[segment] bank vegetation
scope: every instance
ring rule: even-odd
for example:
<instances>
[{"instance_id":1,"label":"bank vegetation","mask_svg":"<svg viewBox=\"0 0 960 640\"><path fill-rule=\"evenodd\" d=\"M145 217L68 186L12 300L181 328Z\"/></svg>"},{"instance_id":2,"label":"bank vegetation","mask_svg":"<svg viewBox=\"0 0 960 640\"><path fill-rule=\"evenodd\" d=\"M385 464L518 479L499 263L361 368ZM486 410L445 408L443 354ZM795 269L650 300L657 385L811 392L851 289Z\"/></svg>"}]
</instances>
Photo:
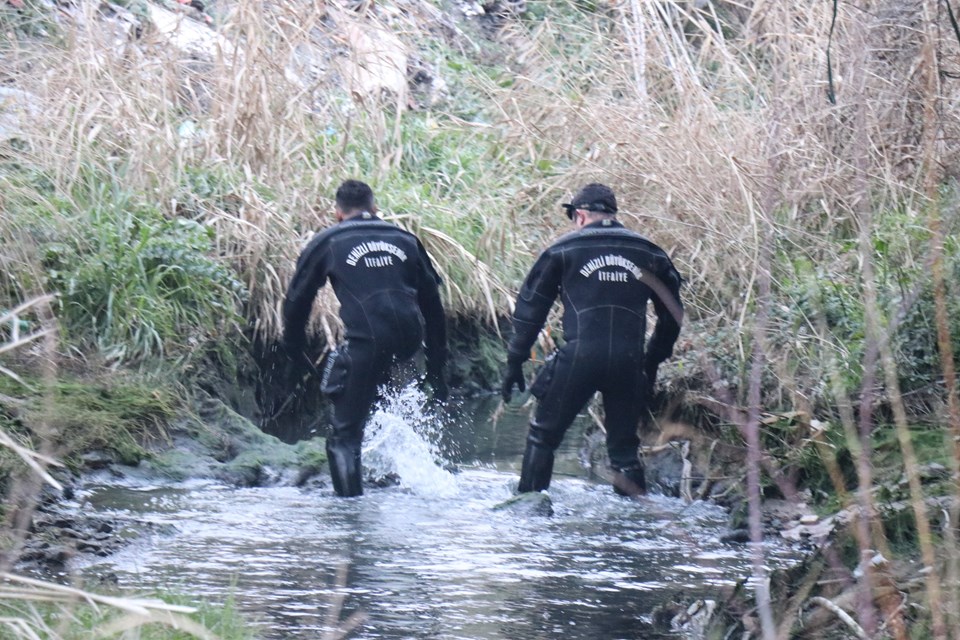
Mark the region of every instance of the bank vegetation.
<instances>
[{"instance_id":1,"label":"bank vegetation","mask_svg":"<svg viewBox=\"0 0 960 640\"><path fill-rule=\"evenodd\" d=\"M331 195L340 180L356 176L373 184L383 215L421 235L442 276L456 356L450 375L459 387L494 387L512 300L525 269L565 224L558 205L584 182L603 181L616 189L624 222L667 248L684 278L688 316L674 358L662 373L674 420L686 420L747 462L741 490L749 497L751 538L761 539L761 498L780 495L851 513L847 541L828 557L837 582L854 595L849 622L868 637L955 637L960 626L960 556L957 541L960 423L954 354L960 344L957 149L960 30L948 0L819 2L623 1L492 2L470 17L459 3L221 0L203 8L141 0L59 3L27 0L0 5L0 303L3 340L0 398L5 492L42 479L53 459L69 461L86 447L110 447L135 460L144 438L159 437L165 417L210 374L252 381L280 333L280 305L298 253L314 232L333 223ZM789 637L795 630L780 595L759 588L756 610L736 622L758 637ZM917 563L923 584L898 599L879 597L893 578L875 558ZM326 292L316 304L313 324L317 357L339 334L334 298ZM85 399L76 381L111 401L96 406L100 437L75 418ZM945 469L943 482L924 485L934 464ZM13 530L22 525L23 509L6 510ZM555 325L537 347L551 349ZM819 598L842 592L818 585Z\"/></svg>"}]
</instances>

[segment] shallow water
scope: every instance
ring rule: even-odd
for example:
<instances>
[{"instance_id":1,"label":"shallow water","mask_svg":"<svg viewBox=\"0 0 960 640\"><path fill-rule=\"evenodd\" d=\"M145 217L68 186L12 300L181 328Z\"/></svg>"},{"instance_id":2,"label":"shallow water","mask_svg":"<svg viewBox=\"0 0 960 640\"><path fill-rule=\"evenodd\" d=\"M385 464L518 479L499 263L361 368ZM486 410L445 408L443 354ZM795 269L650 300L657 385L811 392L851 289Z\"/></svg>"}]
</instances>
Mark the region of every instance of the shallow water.
<instances>
[{"instance_id":1,"label":"shallow water","mask_svg":"<svg viewBox=\"0 0 960 640\"><path fill-rule=\"evenodd\" d=\"M726 512L714 506L661 497L632 501L615 496L609 486L589 479L577 462L580 423L568 434L550 493L556 513L551 517L523 516L490 508L513 495L525 434L526 412L509 413L496 424L489 422L489 407L475 403L441 424L419 414L420 397L410 392L379 413L365 441L364 460L378 473L400 474L400 486L368 489L361 498L337 499L331 489L265 488L238 489L198 482L169 486L90 486L84 491L85 509L172 526L172 531L139 541L115 555L81 568L86 575L114 574L121 587L143 591L170 590L218 602L232 594L241 609L262 625L264 638L321 638L330 604L336 593L344 596L340 619L360 610L367 620L350 638L529 639L560 636L573 639L657 637L649 627L652 608L682 593L684 602L694 597L716 598L722 589L749 575L751 560L745 547L719 543ZM796 554L788 548L769 545L765 550L770 567L789 563ZM338 567L347 567L346 587L339 589L334 583ZM460 468L456 473L447 470L451 462Z\"/></svg>"}]
</instances>

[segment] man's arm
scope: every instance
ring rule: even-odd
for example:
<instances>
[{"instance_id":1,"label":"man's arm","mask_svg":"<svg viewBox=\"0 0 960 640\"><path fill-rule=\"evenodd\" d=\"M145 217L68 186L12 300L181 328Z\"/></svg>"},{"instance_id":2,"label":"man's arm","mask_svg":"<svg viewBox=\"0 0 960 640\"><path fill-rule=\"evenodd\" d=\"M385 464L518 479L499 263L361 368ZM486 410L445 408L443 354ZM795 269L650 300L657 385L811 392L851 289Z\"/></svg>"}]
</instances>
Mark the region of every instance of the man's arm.
<instances>
[{"instance_id":1,"label":"man's arm","mask_svg":"<svg viewBox=\"0 0 960 640\"><path fill-rule=\"evenodd\" d=\"M306 345L306 327L317 291L325 284L329 267L327 263L328 247L325 235L319 236L309 243L300 256L284 300L282 311L284 323L284 344L291 358L302 352Z\"/></svg>"},{"instance_id":2,"label":"man's arm","mask_svg":"<svg viewBox=\"0 0 960 640\"><path fill-rule=\"evenodd\" d=\"M526 386L522 365L530 357L530 351L559 291L562 271L559 259L548 250L539 257L522 285L515 307L513 319L514 332L508 347L507 365L501 386L501 395L505 403L510 401L514 385L523 393Z\"/></svg>"},{"instance_id":3,"label":"man's arm","mask_svg":"<svg viewBox=\"0 0 960 640\"><path fill-rule=\"evenodd\" d=\"M513 335L508 346L508 360L522 362L528 359L533 345L559 292L562 273L560 259L548 249L539 257L522 285L516 303L513 316Z\"/></svg>"},{"instance_id":4,"label":"man's arm","mask_svg":"<svg viewBox=\"0 0 960 640\"><path fill-rule=\"evenodd\" d=\"M447 357L447 344L445 316L438 287L442 282L422 244L417 240L418 253L421 265L417 288L417 298L419 307L425 322L425 356L428 377L432 378L431 383L440 381Z\"/></svg>"},{"instance_id":5,"label":"man's arm","mask_svg":"<svg viewBox=\"0 0 960 640\"><path fill-rule=\"evenodd\" d=\"M668 261L668 267L660 271L659 277L654 277L649 283L654 294L652 298L657 319L655 328L647 344L645 356L645 368L648 379L648 388L652 389L656 375L657 367L672 354L673 346L679 335L684 313L679 293L681 284L681 277L674 267Z\"/></svg>"}]
</instances>

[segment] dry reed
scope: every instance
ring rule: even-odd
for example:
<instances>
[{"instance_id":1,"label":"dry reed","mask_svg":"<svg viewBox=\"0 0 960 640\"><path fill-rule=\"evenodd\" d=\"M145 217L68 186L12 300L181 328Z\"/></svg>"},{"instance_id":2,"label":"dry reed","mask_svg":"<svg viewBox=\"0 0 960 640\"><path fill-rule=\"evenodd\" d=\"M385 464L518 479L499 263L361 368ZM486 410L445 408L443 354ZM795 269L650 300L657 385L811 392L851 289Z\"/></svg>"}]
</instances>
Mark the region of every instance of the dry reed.
<instances>
[{"instance_id":1,"label":"dry reed","mask_svg":"<svg viewBox=\"0 0 960 640\"><path fill-rule=\"evenodd\" d=\"M956 89L936 78L957 61L957 42L937 26L939 2L842 2L834 25L833 3L626 1L583 12L572 3L556 3L543 21L506 22L497 35L504 67L499 76L448 71L463 92L482 104L482 117L470 122L452 95L424 113L405 109L409 96L349 93L335 58L359 55L346 26L389 30L407 50L429 57L421 43L432 38L469 53L482 48L423 1L357 17L323 2L264 3L242 0L231 5L207 51L193 52L172 33L150 26L139 39L119 21L106 30L92 3L83 3L61 47L10 47L8 76L38 101L23 161L50 173L62 198L91 163L110 176L122 167L122 187L152 201L168 215L196 217L215 230L218 251L243 277L251 294L247 315L259 334L273 339L280 332L280 302L298 250L316 229L330 223L330 191L342 177L371 179L389 218L420 233L445 277L447 303L454 312L494 321L509 311L518 276L564 224L555 205L582 183L600 179L616 188L626 222L668 248L686 279L690 348L710 357L710 337L727 334L739 370L719 376L728 387L704 400L723 403L751 441L753 469L777 476L755 434L760 405L785 396L794 403L825 395L857 461L858 543L864 558L885 545L870 491L874 484L871 442L879 402L891 405L907 465L933 611L937 612L939 570L913 458L907 411L897 392L898 361L889 343L901 310L883 308L876 262L877 213L897 208L928 232L949 426L960 430L945 301L942 240L953 229L941 220L938 205L944 167L955 166ZM792 259L808 261L839 286L863 289L867 342L858 384L850 387L841 368L855 358L817 314L803 319L810 336L805 342L777 323ZM428 169L416 166L417 149L437 140L461 142L450 164ZM878 628L867 570L858 623L870 634ZM316 325L335 340L335 306L328 295L318 304ZM216 183L215 194L202 194L188 185L199 173ZM477 166L454 161L470 145L496 150L477 154ZM945 594L947 621L958 619L956 588ZM924 261L907 246L903 265L923 274ZM422 120L428 121L422 141L404 138ZM830 47L833 82L828 84L826 48ZM942 638L945 622L935 616L935 635ZM751 497L756 500L758 477L751 477ZM807 411L823 410L822 403L808 401Z\"/></svg>"}]
</instances>

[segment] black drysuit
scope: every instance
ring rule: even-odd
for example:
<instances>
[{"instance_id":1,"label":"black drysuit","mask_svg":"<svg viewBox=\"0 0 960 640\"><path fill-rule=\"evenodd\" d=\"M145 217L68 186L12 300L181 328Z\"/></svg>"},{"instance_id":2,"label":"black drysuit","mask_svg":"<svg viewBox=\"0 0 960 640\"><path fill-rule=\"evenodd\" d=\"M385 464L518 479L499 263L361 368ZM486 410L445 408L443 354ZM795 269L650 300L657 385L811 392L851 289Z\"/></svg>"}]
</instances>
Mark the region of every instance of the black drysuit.
<instances>
[{"instance_id":1,"label":"black drysuit","mask_svg":"<svg viewBox=\"0 0 960 640\"><path fill-rule=\"evenodd\" d=\"M377 393L377 386L384 381L392 364L413 357L426 335L425 352L428 376L441 376L446 361L446 338L444 316L439 293L440 279L419 240L411 234L366 212L329 228L315 236L301 254L283 306L284 341L290 357L299 358L305 345L305 328L317 290L329 279L340 304L340 315L345 328L345 340L328 358L324 367L321 389L332 401L332 432L327 441L327 453L336 492L343 497L362 493L360 455L364 426Z\"/></svg>"},{"instance_id":2,"label":"black drysuit","mask_svg":"<svg viewBox=\"0 0 960 640\"><path fill-rule=\"evenodd\" d=\"M642 469L638 457L638 424L657 366L671 355L682 322L682 306L679 295L681 278L664 250L610 218L590 224L561 238L541 254L522 286L516 304L508 358L513 362L526 360L558 294L563 304L563 346L548 358L531 387L531 393L538 398L538 407L530 427L521 476L519 491L539 491L549 487L554 453L574 418L597 390L603 395L608 451L612 467L643 486ZM645 350L647 302L652 300L658 320Z\"/></svg>"}]
</instances>

